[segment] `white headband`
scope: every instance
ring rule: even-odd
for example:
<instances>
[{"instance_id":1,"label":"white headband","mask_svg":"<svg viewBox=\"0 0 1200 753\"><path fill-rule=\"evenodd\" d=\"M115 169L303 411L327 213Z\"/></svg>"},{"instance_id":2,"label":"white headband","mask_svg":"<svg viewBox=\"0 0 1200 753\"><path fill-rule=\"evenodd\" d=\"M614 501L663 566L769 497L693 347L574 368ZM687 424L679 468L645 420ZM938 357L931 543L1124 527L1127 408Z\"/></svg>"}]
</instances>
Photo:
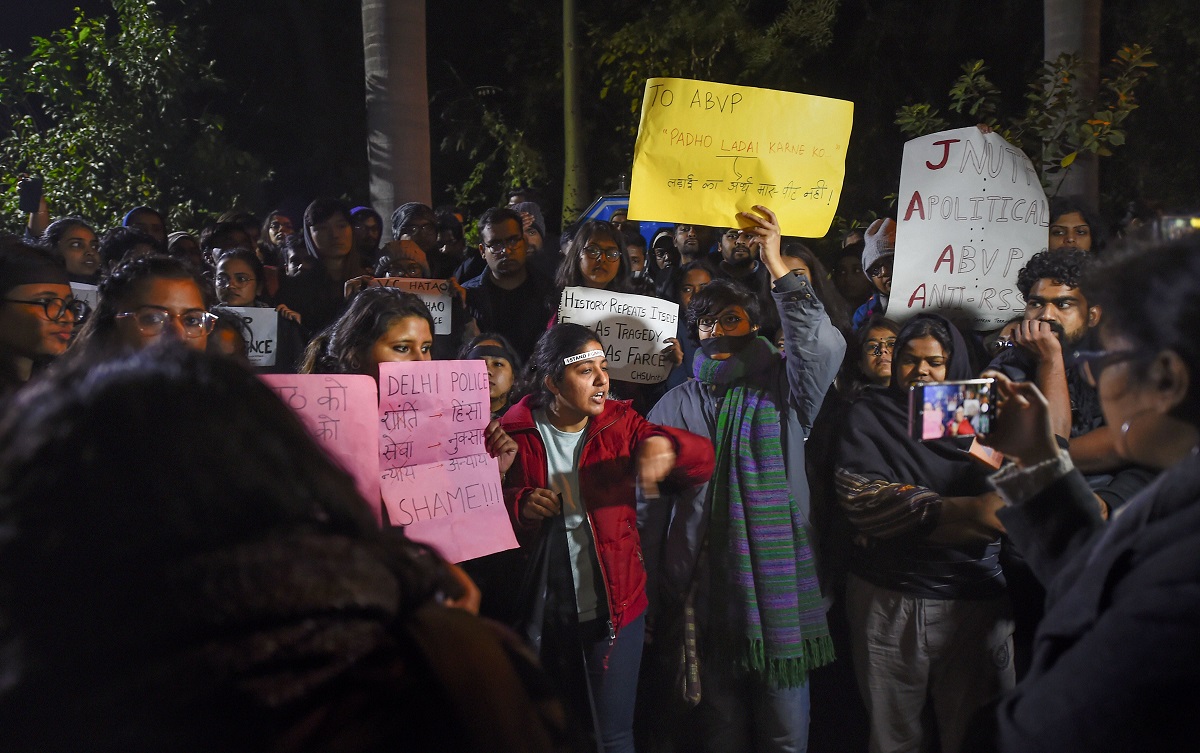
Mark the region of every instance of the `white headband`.
<instances>
[{"instance_id":1,"label":"white headband","mask_svg":"<svg viewBox=\"0 0 1200 753\"><path fill-rule=\"evenodd\" d=\"M604 357L605 355L604 351L600 350L593 350L568 357L564 359L564 365L569 365L576 362L586 360L597 357Z\"/></svg>"}]
</instances>

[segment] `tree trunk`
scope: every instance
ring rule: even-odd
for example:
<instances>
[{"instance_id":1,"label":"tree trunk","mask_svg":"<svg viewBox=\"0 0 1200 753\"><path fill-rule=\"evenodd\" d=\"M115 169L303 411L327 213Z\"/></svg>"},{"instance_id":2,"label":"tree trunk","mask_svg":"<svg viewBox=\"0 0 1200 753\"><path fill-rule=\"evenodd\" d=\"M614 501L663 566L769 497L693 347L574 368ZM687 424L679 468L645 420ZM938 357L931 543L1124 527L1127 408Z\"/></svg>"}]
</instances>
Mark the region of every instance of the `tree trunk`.
<instances>
[{"instance_id":1,"label":"tree trunk","mask_svg":"<svg viewBox=\"0 0 1200 753\"><path fill-rule=\"evenodd\" d=\"M575 0L563 0L563 71L565 155L562 220L564 226L575 221L588 204L587 172L584 157L583 121L580 102Z\"/></svg>"},{"instance_id":2,"label":"tree trunk","mask_svg":"<svg viewBox=\"0 0 1200 753\"><path fill-rule=\"evenodd\" d=\"M364 58L365 62L370 202L384 218L384 239L390 238L390 215L396 206L413 200L431 205L431 179L428 89L426 69L426 47L425 0L362 0Z\"/></svg>"},{"instance_id":3,"label":"tree trunk","mask_svg":"<svg viewBox=\"0 0 1200 753\"><path fill-rule=\"evenodd\" d=\"M1076 54L1082 62L1076 85L1079 95L1086 101L1093 101L1098 93L1099 70L1100 27L1102 0L1044 0L1044 55L1046 60L1053 60L1063 53ZM1077 196L1093 209L1098 206L1099 174L1096 154L1081 154L1051 189L1051 195Z\"/></svg>"}]
</instances>

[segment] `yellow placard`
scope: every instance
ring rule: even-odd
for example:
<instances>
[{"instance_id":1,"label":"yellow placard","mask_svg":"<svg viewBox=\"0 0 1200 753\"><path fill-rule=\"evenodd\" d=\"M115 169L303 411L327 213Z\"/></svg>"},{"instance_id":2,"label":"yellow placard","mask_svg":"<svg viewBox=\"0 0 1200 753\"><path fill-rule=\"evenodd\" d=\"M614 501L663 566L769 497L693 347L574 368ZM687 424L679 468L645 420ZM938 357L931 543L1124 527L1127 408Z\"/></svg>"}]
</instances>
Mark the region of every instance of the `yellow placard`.
<instances>
[{"instance_id":1,"label":"yellow placard","mask_svg":"<svg viewBox=\"0 0 1200 753\"><path fill-rule=\"evenodd\" d=\"M630 219L721 226L737 225L735 214L759 204L776 211L784 235L819 237L828 232L845 178L845 158L853 120L853 102L796 93L675 78L654 78L647 81L635 151L628 215Z\"/></svg>"}]
</instances>

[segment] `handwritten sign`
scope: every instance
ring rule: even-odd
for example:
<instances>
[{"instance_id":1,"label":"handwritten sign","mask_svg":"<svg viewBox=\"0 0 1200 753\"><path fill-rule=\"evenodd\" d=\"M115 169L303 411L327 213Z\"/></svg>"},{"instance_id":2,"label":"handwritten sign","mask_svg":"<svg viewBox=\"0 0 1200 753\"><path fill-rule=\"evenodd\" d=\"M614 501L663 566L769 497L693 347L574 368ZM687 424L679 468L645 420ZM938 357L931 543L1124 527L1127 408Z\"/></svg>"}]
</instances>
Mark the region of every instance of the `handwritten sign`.
<instances>
[{"instance_id":1,"label":"handwritten sign","mask_svg":"<svg viewBox=\"0 0 1200 753\"><path fill-rule=\"evenodd\" d=\"M488 377L482 360L380 363L380 397L377 424L380 487L389 522L404 526L409 537L435 546L446 558L458 562L518 546L504 505L497 462L486 453L483 433L491 419Z\"/></svg>"},{"instance_id":2,"label":"handwritten sign","mask_svg":"<svg viewBox=\"0 0 1200 753\"><path fill-rule=\"evenodd\" d=\"M368 376L358 375L280 374L259 377L299 416L314 438L338 464L355 478L360 493L370 505L377 519L381 522L379 465L376 460L378 453L378 401L375 380Z\"/></svg>"},{"instance_id":3,"label":"handwritten sign","mask_svg":"<svg viewBox=\"0 0 1200 753\"><path fill-rule=\"evenodd\" d=\"M85 283L71 282L70 287L75 298L85 301L93 311L98 307L99 299L98 286Z\"/></svg>"},{"instance_id":4,"label":"handwritten sign","mask_svg":"<svg viewBox=\"0 0 1200 753\"><path fill-rule=\"evenodd\" d=\"M275 366L278 343L279 313L274 309L257 307L227 307L241 317L249 334L247 342L247 357L253 366Z\"/></svg>"},{"instance_id":5,"label":"handwritten sign","mask_svg":"<svg viewBox=\"0 0 1200 753\"><path fill-rule=\"evenodd\" d=\"M723 227L735 223L734 215L759 203L776 211L784 235L819 237L827 232L835 212L845 176L845 158L854 115L852 102L795 93L674 78L652 78L647 81L635 150L628 215L630 219L669 221Z\"/></svg>"},{"instance_id":6,"label":"handwritten sign","mask_svg":"<svg viewBox=\"0 0 1200 753\"><path fill-rule=\"evenodd\" d=\"M421 298L432 315L434 322L434 335L451 335L451 288L448 280L440 280L394 277L376 279L381 286L397 288L414 294Z\"/></svg>"},{"instance_id":7,"label":"handwritten sign","mask_svg":"<svg viewBox=\"0 0 1200 753\"><path fill-rule=\"evenodd\" d=\"M985 134L972 126L911 139L904 147L899 196L895 264L887 317L902 320L921 311L940 311L982 330L996 329L1023 311L1024 303L1016 287L1016 276L1031 256L1047 246L1049 215L1048 204L1035 169L1024 153L995 133Z\"/></svg>"},{"instance_id":8,"label":"handwritten sign","mask_svg":"<svg viewBox=\"0 0 1200 753\"><path fill-rule=\"evenodd\" d=\"M657 383L665 380L674 364L661 351L670 345L665 341L676 336L679 311L678 304L653 297L616 293L580 287L568 287L563 290L558 313L558 322L580 324L596 331L603 344L612 379L637 383Z\"/></svg>"}]
</instances>

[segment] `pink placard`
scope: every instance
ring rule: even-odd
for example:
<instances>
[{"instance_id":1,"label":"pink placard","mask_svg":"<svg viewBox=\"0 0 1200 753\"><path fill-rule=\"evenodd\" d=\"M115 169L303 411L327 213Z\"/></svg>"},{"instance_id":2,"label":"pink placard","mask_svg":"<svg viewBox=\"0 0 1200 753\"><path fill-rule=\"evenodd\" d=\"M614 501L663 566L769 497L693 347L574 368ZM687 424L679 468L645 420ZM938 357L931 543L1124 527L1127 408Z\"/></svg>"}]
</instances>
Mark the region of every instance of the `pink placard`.
<instances>
[{"instance_id":1,"label":"pink placard","mask_svg":"<svg viewBox=\"0 0 1200 753\"><path fill-rule=\"evenodd\" d=\"M354 477L361 495L370 505L377 520L381 521L379 468L376 462L379 440L376 383L371 377L360 375L300 375L280 374L259 376L283 401L298 414L315 439L340 466Z\"/></svg>"},{"instance_id":2,"label":"pink placard","mask_svg":"<svg viewBox=\"0 0 1200 753\"><path fill-rule=\"evenodd\" d=\"M380 488L389 523L405 526L408 537L435 546L448 560L458 562L518 546L503 502L498 466L486 452L483 433L490 421L490 400L486 368L482 360L390 363L380 364L380 394L378 419Z\"/></svg>"}]
</instances>

